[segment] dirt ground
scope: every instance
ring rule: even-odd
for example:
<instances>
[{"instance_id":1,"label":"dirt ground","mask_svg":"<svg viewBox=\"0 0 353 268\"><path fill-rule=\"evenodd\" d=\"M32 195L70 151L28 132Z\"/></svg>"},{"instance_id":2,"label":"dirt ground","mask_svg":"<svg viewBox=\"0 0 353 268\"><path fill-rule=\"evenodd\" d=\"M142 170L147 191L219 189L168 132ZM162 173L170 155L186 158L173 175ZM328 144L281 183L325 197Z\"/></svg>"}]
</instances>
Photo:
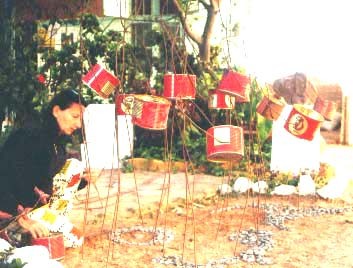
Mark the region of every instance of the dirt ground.
<instances>
[{"instance_id":1,"label":"dirt ground","mask_svg":"<svg viewBox=\"0 0 353 268\"><path fill-rule=\"evenodd\" d=\"M72 219L84 232L85 240L84 247L77 249L66 249L66 254L62 262L67 268L90 267L156 267L176 267L176 265L155 263L153 259L164 258L169 260L179 255L181 263L197 264L201 267L269 267L278 268L311 267L338 268L353 267L353 205L340 201L327 201L318 197L288 196L278 196L247 194L222 198L216 195L217 186L228 179L200 174L192 176L183 173L167 174L152 172L141 172L125 174L114 171L105 171L95 186L81 192L74 207ZM250 229L257 231L271 231L273 244L264 254L269 264L250 263L240 259L241 254L249 249L249 245L241 243L240 239L230 240L231 235ZM282 208L287 207L301 211L309 210L313 208L339 208L343 210L316 216L307 216L284 220L285 229L266 223L265 205L271 205ZM220 261L225 258L236 257L240 258L235 263L223 266L205 266L213 260ZM120 243L112 241L112 232Z\"/></svg>"}]
</instances>

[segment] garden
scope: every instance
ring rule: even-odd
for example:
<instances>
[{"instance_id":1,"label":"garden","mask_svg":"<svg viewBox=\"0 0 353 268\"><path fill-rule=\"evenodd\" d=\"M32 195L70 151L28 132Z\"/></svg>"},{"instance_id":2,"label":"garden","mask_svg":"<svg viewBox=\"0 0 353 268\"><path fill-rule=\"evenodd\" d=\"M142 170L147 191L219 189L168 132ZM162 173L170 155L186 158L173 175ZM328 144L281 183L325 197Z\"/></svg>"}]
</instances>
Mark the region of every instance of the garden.
<instances>
[{"instance_id":1,"label":"garden","mask_svg":"<svg viewBox=\"0 0 353 268\"><path fill-rule=\"evenodd\" d=\"M262 84L250 76L246 94L226 109L210 108L209 95L228 73L235 72L242 76L247 72L240 66L229 66L227 60L220 62L220 46L210 46L206 50L207 40L196 42L199 49L204 48L197 56L189 52L181 35L171 35L172 28L161 22L158 28L145 33L143 42L127 43L124 35L128 30L117 31L108 27L93 14L82 14L79 19L65 20L54 18L39 24L35 21L27 22L3 18L2 31L5 37L16 33L12 43L2 38L0 89L0 119L1 125L0 146L13 130L37 119L51 97L62 90L72 88L79 89L89 104L115 104L120 95L136 94L163 97L163 79L166 74L191 74L196 77L194 98L172 100L165 128L155 131L134 124L133 152L124 159L119 169L104 169L97 171L97 182L78 192L70 219L78 226L85 238L84 247L65 249L65 256L59 261L66 267L221 267L352 267L353 208L348 201L323 199L316 195L278 195L273 193L276 187L282 185L298 186L301 174L272 172L270 168L272 141L272 121L258 113L258 104L265 97L273 93L272 85ZM220 125L235 126L242 130L243 138L239 154L233 159L211 161L207 151L208 130ZM103 98L82 81L82 76L90 71L96 64L101 64L120 80L113 93ZM46 45L38 29L53 30L57 25L64 27L79 26L80 32L79 39L65 41L59 50ZM321 163L319 172L311 173L316 189L326 185L335 173L335 167L327 163ZM244 191L221 191L224 184L234 190L237 178L248 178L253 185L261 180L268 184L263 192L250 187ZM78 132L66 145L71 156L80 156L80 145L85 142L84 132ZM145 43L159 53L153 54ZM215 16L212 8L207 16ZM5 51L12 51L15 57Z\"/></svg>"}]
</instances>

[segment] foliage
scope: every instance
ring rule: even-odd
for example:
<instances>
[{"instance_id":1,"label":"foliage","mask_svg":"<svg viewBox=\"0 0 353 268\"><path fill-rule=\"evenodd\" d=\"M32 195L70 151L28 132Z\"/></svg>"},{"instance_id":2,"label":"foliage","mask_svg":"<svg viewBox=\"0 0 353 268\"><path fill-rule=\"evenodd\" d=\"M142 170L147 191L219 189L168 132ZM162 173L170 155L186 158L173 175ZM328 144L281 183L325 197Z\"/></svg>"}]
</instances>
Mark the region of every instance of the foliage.
<instances>
[{"instance_id":1,"label":"foliage","mask_svg":"<svg viewBox=\"0 0 353 268\"><path fill-rule=\"evenodd\" d=\"M192 102L185 102L181 107L172 102L171 113L168 123L168 133L135 128L134 157L140 157L190 161L197 167L201 167L208 172L219 174L224 173L222 165L208 162L205 155L206 148L204 132L213 125L226 122L231 122L248 129L256 129L257 135L246 141L246 158L239 164L239 168L246 169L246 161L259 161L263 158L268 159L270 147L267 139L271 123L257 116L255 111L257 103L261 97L262 90L254 79L251 84L250 103L237 105L236 109L230 112L218 111L209 111L208 106L208 91L216 87L223 72L217 60L220 50L217 46L211 48L210 63L205 67L196 56L187 53L182 35L177 35L169 29L167 23L159 21L159 27L153 28L146 35L144 42L148 43L149 49L145 48L145 43L127 43L122 33L102 27L97 17L90 14L83 14L79 21L75 20L68 21L50 20L40 26L47 28L54 25L56 21L62 26L75 24L80 26L80 35L78 40L63 44L60 50L56 50L49 48L40 48L41 59L44 63L38 71L46 77L44 85L36 80L37 69L35 56L37 52L37 38L34 27L28 34L35 41L26 46L24 42L16 42L16 50L23 50L18 54L24 56L18 58L27 69L22 71L23 75L16 75L16 80L10 85L5 85L11 72L20 73L21 67L15 64L2 64L2 66L15 66L14 70L7 70L4 77L0 76L0 88L5 88L6 99L0 98L0 111L10 107L10 111L16 113L16 120L23 122L21 115L29 115L39 111L48 99L48 89L54 92L69 88L79 88L89 103L114 102L114 95L105 101L81 82L82 74L87 72L97 62L102 63L121 79L119 91L125 93L139 93L152 94L152 87L158 96L163 94L163 75L169 71L176 73L189 73L197 75L197 98ZM22 24L16 31L18 37L27 32ZM23 90L24 80L29 90ZM13 58L7 57L10 63Z\"/></svg>"},{"instance_id":2,"label":"foliage","mask_svg":"<svg viewBox=\"0 0 353 268\"><path fill-rule=\"evenodd\" d=\"M294 174L290 172L272 172L267 180L268 181L269 189L269 190L273 190L276 186L278 186L282 184L288 185L297 186L299 181L299 176Z\"/></svg>"},{"instance_id":3,"label":"foliage","mask_svg":"<svg viewBox=\"0 0 353 268\"><path fill-rule=\"evenodd\" d=\"M20 268L25 267L27 263L23 263L21 260L21 259L16 258L18 259L14 259L10 262L12 263L2 263L0 260L0 268Z\"/></svg>"},{"instance_id":4,"label":"foliage","mask_svg":"<svg viewBox=\"0 0 353 268\"><path fill-rule=\"evenodd\" d=\"M8 261L9 256L13 254L13 252L14 248L11 248L0 252L0 268L20 268L25 267L26 263L23 263L21 259L17 258L12 260L10 264Z\"/></svg>"},{"instance_id":5,"label":"foliage","mask_svg":"<svg viewBox=\"0 0 353 268\"><path fill-rule=\"evenodd\" d=\"M26 22L25 23L15 20L15 12L9 7L6 9L0 6L0 10L6 10L8 11L0 17L0 43L2 47L0 51L0 124L4 120L6 115L10 117L15 125L20 125L37 117L37 112L40 108L45 97L44 89L42 85L37 79L37 42L33 40L33 36L36 31L36 27L35 23ZM6 1L2 1L0 5L5 5Z\"/></svg>"},{"instance_id":6,"label":"foliage","mask_svg":"<svg viewBox=\"0 0 353 268\"><path fill-rule=\"evenodd\" d=\"M123 159L122 158L121 170L124 173L129 173L133 171L133 164L132 166L131 162L128 161L129 158L127 157Z\"/></svg>"}]
</instances>

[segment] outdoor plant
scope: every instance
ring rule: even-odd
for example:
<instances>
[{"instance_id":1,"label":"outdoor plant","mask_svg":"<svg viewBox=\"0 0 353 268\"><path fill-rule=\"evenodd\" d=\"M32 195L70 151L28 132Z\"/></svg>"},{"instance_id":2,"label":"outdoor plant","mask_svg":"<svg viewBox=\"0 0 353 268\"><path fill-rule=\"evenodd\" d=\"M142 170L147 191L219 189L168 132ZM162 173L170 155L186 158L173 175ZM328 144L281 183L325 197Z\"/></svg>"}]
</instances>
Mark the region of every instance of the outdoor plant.
<instances>
[{"instance_id":1,"label":"outdoor plant","mask_svg":"<svg viewBox=\"0 0 353 268\"><path fill-rule=\"evenodd\" d=\"M100 61L104 62L121 80L120 88L125 93L142 93L151 94L155 89L154 94L161 95L163 91L163 76L166 71L172 71L178 73L191 73L197 75L197 98L192 102L186 102L184 109L178 109L173 103L167 134L136 128L134 146L134 157L141 157L165 160L192 162L195 168L200 168L206 172L213 174L222 175L224 171L224 166L207 161L205 154L206 148L204 133L212 124L216 124L230 120L233 124L256 129L256 135L251 139L246 140L245 155L238 168L247 169L247 161L258 161L265 158L265 165L269 157L270 145L266 140L270 126L269 122L257 117L255 110L257 102L261 96L261 91L256 80L252 80L251 87L250 104L237 105L236 109L228 113L221 111L208 111L208 91L215 88L222 75L223 71L218 60L219 48L211 46L209 64L200 64L198 58L186 52L185 44L182 39L173 39L167 31L167 27L161 22L161 29L153 28L144 41L151 47L159 51L158 55L147 54L143 43L131 44L126 43L121 33L103 28L96 16L89 14L84 14L79 20L64 21L52 19L40 25L47 28L57 23L63 27L67 24L81 26L79 40L63 44L60 50L56 50L48 48L38 48L44 63L37 72L41 74L41 79L36 79L36 75L31 74L38 90L32 97L27 98L27 102L37 106L28 109L39 112L47 100L48 93L70 88L79 88L89 103L114 103L114 96L104 100L87 87L82 84L81 77L91 66ZM38 37L33 31L34 41ZM16 110L16 116L21 114ZM75 138L80 142L81 138ZM238 70L234 65L233 69Z\"/></svg>"},{"instance_id":2,"label":"outdoor plant","mask_svg":"<svg viewBox=\"0 0 353 268\"><path fill-rule=\"evenodd\" d=\"M13 254L13 252L14 248L11 248L0 252L0 268L20 268L25 267L26 263L23 263L21 259L18 258L14 259L9 263L8 260L9 256Z\"/></svg>"}]
</instances>

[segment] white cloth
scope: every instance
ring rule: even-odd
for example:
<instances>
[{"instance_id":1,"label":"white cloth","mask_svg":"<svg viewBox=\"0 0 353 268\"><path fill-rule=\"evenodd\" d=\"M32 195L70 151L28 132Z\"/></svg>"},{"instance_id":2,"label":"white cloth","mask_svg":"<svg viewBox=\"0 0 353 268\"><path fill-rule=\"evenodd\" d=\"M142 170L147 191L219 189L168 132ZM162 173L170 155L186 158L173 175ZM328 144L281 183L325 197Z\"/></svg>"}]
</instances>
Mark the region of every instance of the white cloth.
<instances>
[{"instance_id":1,"label":"white cloth","mask_svg":"<svg viewBox=\"0 0 353 268\"><path fill-rule=\"evenodd\" d=\"M283 172L291 172L298 175L300 172L305 170L314 171L318 171L320 167L320 131L317 130L312 141L296 137L287 131L284 126L287 119L292 109L292 105L286 105L278 119L273 122L272 133L272 141L271 164L271 170Z\"/></svg>"},{"instance_id":2,"label":"white cloth","mask_svg":"<svg viewBox=\"0 0 353 268\"><path fill-rule=\"evenodd\" d=\"M86 143L81 145L81 158L86 167L95 168L119 168L119 160L121 160L128 156L131 156L133 145L133 127L131 115L118 115L115 119L115 104L89 104L84 113L83 118L85 131Z\"/></svg>"},{"instance_id":3,"label":"white cloth","mask_svg":"<svg viewBox=\"0 0 353 268\"><path fill-rule=\"evenodd\" d=\"M20 259L22 263L26 263L25 268L38 268L42 267L59 268L64 268L63 264L55 260L49 258L49 252L47 248L43 246L35 245L37 246L28 246L20 248L14 248L13 253L8 256L7 262L10 263L15 259ZM0 238L0 252L11 249L11 245L5 240Z\"/></svg>"}]
</instances>

